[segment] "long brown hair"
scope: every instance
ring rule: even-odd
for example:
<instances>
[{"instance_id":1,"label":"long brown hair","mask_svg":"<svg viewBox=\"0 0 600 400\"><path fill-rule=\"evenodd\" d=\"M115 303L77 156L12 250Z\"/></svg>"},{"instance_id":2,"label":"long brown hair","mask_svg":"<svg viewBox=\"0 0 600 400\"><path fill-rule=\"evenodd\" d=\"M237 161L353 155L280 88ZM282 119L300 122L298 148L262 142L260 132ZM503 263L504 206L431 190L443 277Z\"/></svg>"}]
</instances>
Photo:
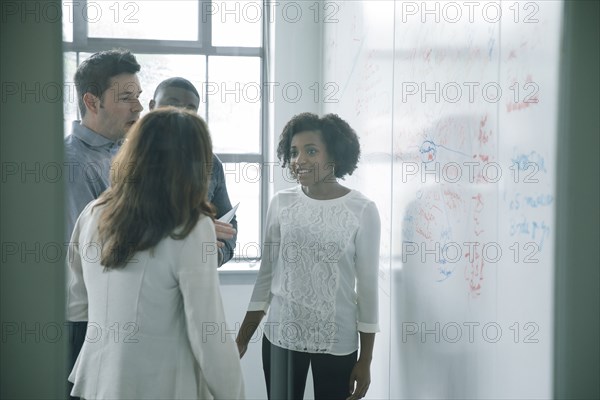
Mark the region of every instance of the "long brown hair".
<instances>
[{"instance_id":1,"label":"long brown hair","mask_svg":"<svg viewBox=\"0 0 600 400\"><path fill-rule=\"evenodd\" d=\"M106 269L123 267L136 252L152 248L167 236L177 239L183 239L190 233L202 215L214 217L214 210L207 199L208 186L212 165L212 144L206 123L194 113L181 109L166 107L150 112L133 126L111 166L111 187L100 196L97 206L104 205L99 223L99 232L102 245L101 263Z\"/></svg>"}]
</instances>

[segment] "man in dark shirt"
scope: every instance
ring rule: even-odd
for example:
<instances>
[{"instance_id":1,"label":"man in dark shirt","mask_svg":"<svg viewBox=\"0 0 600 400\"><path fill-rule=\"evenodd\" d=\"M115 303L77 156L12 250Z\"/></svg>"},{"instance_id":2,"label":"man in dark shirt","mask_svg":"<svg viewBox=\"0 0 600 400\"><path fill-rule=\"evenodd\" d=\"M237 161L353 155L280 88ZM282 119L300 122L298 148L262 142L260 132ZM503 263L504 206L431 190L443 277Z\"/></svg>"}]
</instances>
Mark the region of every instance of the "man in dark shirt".
<instances>
[{"instance_id":1,"label":"man in dark shirt","mask_svg":"<svg viewBox=\"0 0 600 400\"><path fill-rule=\"evenodd\" d=\"M150 100L149 109L171 106L188 109L197 113L199 107L200 99L199 93L191 82L181 77L175 77L164 80L157 86L152 100ZM208 196L209 201L214 205L217 211L217 219L233 209L228 195L222 163L214 153L211 180L209 187ZM232 259L235 248L237 233L237 221L235 215L230 224L215 220L215 228L218 241L219 259L219 266Z\"/></svg>"}]
</instances>

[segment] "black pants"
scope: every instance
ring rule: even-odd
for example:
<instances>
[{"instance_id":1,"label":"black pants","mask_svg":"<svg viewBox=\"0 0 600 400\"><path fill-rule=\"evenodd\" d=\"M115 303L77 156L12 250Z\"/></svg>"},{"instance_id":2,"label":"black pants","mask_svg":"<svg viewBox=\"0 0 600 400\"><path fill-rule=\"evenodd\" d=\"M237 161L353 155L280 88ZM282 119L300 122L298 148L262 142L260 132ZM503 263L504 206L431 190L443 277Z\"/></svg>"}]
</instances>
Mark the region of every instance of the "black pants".
<instances>
[{"instance_id":1,"label":"black pants","mask_svg":"<svg viewBox=\"0 0 600 400\"><path fill-rule=\"evenodd\" d=\"M79 321L75 322L69 321L67 323L69 328L68 330L69 334L68 343L69 351L67 376L71 373L79 353L80 352L86 337L87 323L86 321ZM73 386L71 382L67 381L67 399L76 400L80 398L69 396Z\"/></svg>"},{"instance_id":2,"label":"black pants","mask_svg":"<svg viewBox=\"0 0 600 400\"><path fill-rule=\"evenodd\" d=\"M309 365L312 369L314 388L314 400L345 400L349 395L349 381L352 370L357 360L357 351L348 355L338 356L327 354L317 354L293 351L281 348L272 344L264 335L263 338L262 351L263 367L269 400L303 400Z\"/></svg>"}]
</instances>

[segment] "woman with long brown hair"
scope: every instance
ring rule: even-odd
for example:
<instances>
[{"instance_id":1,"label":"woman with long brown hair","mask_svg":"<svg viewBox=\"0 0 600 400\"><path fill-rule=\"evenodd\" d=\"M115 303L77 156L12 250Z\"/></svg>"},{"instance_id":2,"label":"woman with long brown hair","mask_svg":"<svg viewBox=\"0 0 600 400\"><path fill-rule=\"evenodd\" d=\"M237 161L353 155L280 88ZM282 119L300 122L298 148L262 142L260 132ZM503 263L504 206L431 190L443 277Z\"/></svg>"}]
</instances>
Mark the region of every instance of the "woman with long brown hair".
<instances>
[{"instance_id":1,"label":"woman with long brown hair","mask_svg":"<svg viewBox=\"0 0 600 400\"><path fill-rule=\"evenodd\" d=\"M69 378L74 384L72 395L90 399L117 398L121 399L242 398L244 394L239 356L233 341L220 331L226 328L217 272L217 249L212 208L206 199L212 156L212 144L206 125L195 113L173 108L165 108L148 113L132 128L125 143L113 161L111 172L111 187L84 209L76 223L69 248L68 320L88 320L86 340Z\"/></svg>"}]
</instances>

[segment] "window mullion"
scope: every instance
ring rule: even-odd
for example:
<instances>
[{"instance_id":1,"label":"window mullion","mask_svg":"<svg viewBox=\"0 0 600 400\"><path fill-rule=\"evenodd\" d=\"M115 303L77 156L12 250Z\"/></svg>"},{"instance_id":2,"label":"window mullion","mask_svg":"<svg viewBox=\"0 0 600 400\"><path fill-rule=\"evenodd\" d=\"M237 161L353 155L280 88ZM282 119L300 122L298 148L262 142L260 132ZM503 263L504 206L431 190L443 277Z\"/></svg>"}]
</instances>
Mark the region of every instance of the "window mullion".
<instances>
[{"instance_id":1,"label":"window mullion","mask_svg":"<svg viewBox=\"0 0 600 400\"><path fill-rule=\"evenodd\" d=\"M204 12L211 9L212 5L210 0L200 0L199 20L200 28L199 30L200 40L205 51L212 47L212 12ZM206 121L209 125L209 108L208 85L204 85L205 90L204 95L205 102L204 102ZM205 82L208 82L209 72L209 54L205 58Z\"/></svg>"},{"instance_id":2,"label":"window mullion","mask_svg":"<svg viewBox=\"0 0 600 400\"><path fill-rule=\"evenodd\" d=\"M84 17L84 10L87 10L87 0L81 0L83 1L73 2L73 47L76 49L81 47L82 48L87 46L88 36L88 24Z\"/></svg>"}]
</instances>

